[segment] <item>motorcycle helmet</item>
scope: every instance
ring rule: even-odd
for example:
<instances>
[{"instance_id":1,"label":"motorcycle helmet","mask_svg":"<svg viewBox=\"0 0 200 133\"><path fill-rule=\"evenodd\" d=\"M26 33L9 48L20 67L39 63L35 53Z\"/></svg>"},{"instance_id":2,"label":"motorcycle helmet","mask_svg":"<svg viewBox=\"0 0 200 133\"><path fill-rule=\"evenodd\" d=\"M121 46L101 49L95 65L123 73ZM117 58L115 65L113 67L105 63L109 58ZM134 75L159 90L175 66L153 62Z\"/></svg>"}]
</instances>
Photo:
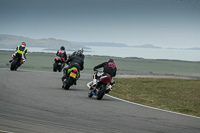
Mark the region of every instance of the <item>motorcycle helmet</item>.
<instances>
[{"instance_id":1,"label":"motorcycle helmet","mask_svg":"<svg viewBox=\"0 0 200 133\"><path fill-rule=\"evenodd\" d=\"M81 54L81 51L77 51L76 54L76 56L81 56L82 52Z\"/></svg>"},{"instance_id":2,"label":"motorcycle helmet","mask_svg":"<svg viewBox=\"0 0 200 133\"><path fill-rule=\"evenodd\" d=\"M113 59L109 59L108 62L114 62L114 60Z\"/></svg>"},{"instance_id":3,"label":"motorcycle helmet","mask_svg":"<svg viewBox=\"0 0 200 133\"><path fill-rule=\"evenodd\" d=\"M65 48L66 47L62 46L61 45L60 50L65 50Z\"/></svg>"},{"instance_id":4,"label":"motorcycle helmet","mask_svg":"<svg viewBox=\"0 0 200 133\"><path fill-rule=\"evenodd\" d=\"M23 42L22 41L21 46L25 46L26 48L26 44L27 43Z\"/></svg>"},{"instance_id":5,"label":"motorcycle helmet","mask_svg":"<svg viewBox=\"0 0 200 133\"><path fill-rule=\"evenodd\" d=\"M79 48L78 52L79 50L82 54L83 52L83 48Z\"/></svg>"}]
</instances>

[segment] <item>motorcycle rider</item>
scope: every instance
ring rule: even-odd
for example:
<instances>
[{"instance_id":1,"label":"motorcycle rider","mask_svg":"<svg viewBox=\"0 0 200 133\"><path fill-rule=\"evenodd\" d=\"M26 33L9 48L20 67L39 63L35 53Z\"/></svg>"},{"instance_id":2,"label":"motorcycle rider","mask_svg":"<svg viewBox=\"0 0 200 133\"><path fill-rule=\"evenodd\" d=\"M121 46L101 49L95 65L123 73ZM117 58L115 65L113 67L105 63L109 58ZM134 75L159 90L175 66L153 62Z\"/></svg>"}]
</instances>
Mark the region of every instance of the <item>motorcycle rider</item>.
<instances>
[{"instance_id":1,"label":"motorcycle rider","mask_svg":"<svg viewBox=\"0 0 200 133\"><path fill-rule=\"evenodd\" d=\"M111 76L111 80L110 84L107 89L106 92L107 93L112 90L112 88L115 84L115 80L114 82L113 77L117 76L116 75L117 68L115 64L113 59L110 59L106 62L104 62L94 67L93 70L96 71L96 69L103 67L103 70L104 74L102 75L109 74L110 78ZM96 73L94 73L93 78L93 82L91 86L90 90L93 89L93 88L96 84L100 77L96 75L98 74Z\"/></svg>"},{"instance_id":2,"label":"motorcycle rider","mask_svg":"<svg viewBox=\"0 0 200 133\"><path fill-rule=\"evenodd\" d=\"M27 52L26 43L24 42L22 42L21 45L18 45L15 52L12 56L10 61L9 62L11 63L16 55L17 53L21 55L21 63L20 64L24 63L26 60L26 56Z\"/></svg>"},{"instance_id":3,"label":"motorcycle rider","mask_svg":"<svg viewBox=\"0 0 200 133\"><path fill-rule=\"evenodd\" d=\"M79 48L76 52L75 50L70 56L69 54L69 58L72 58L73 56L77 56L82 58L83 62L84 62L85 55L83 53L83 48ZM69 67L68 65L67 67L63 69L63 73L65 73L66 69L70 68Z\"/></svg>"},{"instance_id":4,"label":"motorcycle rider","mask_svg":"<svg viewBox=\"0 0 200 133\"><path fill-rule=\"evenodd\" d=\"M73 68L71 67L76 67L79 73L81 72L79 71L84 69L84 60L81 56L80 54L82 53L79 52L77 53L73 56L70 56L68 60L67 59L66 64L68 64L70 65L66 67L63 71L63 77L61 79L62 81L66 78L68 73L68 69ZM74 84L76 85L76 81Z\"/></svg>"},{"instance_id":5,"label":"motorcycle rider","mask_svg":"<svg viewBox=\"0 0 200 133\"><path fill-rule=\"evenodd\" d=\"M57 51L56 55L60 57L62 59L63 63L65 63L68 57L66 53L65 48L66 47L62 46L61 45L60 50Z\"/></svg>"},{"instance_id":6,"label":"motorcycle rider","mask_svg":"<svg viewBox=\"0 0 200 133\"><path fill-rule=\"evenodd\" d=\"M68 57L66 53L64 45L63 47L62 45L58 51L57 51L56 55L61 58L62 62L62 69L65 65L65 63Z\"/></svg>"},{"instance_id":7,"label":"motorcycle rider","mask_svg":"<svg viewBox=\"0 0 200 133\"><path fill-rule=\"evenodd\" d=\"M83 48L79 48L78 50L73 52L71 55L72 56L77 55L80 56L84 61L85 55L83 53Z\"/></svg>"}]
</instances>

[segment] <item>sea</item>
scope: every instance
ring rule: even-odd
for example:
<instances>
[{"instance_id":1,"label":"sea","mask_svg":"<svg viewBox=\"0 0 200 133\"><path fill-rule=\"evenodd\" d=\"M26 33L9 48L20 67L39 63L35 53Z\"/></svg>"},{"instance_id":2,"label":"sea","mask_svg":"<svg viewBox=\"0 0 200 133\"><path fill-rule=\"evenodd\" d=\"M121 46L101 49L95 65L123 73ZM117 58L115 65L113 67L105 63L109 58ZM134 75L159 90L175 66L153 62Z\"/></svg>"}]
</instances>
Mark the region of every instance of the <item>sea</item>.
<instances>
[{"instance_id":1,"label":"sea","mask_svg":"<svg viewBox=\"0 0 200 133\"><path fill-rule=\"evenodd\" d=\"M200 50L181 49L177 49L159 48L144 48L126 47L111 47L93 46L86 46L90 48L91 49L84 49L84 54L87 55L98 55L103 56L122 57L135 57L149 59L164 59L173 60L192 61L200 61ZM46 48L34 47L28 47L28 52L38 52L55 53L58 51L56 50L51 50ZM71 53L74 51L68 51L66 47L66 51L67 53ZM10 49L0 49L1 50L12 50Z\"/></svg>"}]
</instances>

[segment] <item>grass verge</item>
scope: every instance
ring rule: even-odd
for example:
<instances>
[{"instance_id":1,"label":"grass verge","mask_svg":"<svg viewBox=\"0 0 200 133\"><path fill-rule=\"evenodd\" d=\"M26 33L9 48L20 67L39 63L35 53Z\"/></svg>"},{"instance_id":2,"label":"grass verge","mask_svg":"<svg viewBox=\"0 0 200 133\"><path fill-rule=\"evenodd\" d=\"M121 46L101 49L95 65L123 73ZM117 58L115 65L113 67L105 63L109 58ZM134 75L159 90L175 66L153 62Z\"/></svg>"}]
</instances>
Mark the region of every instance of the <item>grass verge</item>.
<instances>
[{"instance_id":1,"label":"grass verge","mask_svg":"<svg viewBox=\"0 0 200 133\"><path fill-rule=\"evenodd\" d=\"M133 102L141 104L158 108L186 114L190 115L199 116L200 118L200 82L199 80L187 79L169 79L141 78L135 78L125 79L119 78L121 79L115 79L116 83L116 85L111 92L110 95L123 99Z\"/></svg>"},{"instance_id":2,"label":"grass verge","mask_svg":"<svg viewBox=\"0 0 200 133\"><path fill-rule=\"evenodd\" d=\"M98 64L108 60L109 58L113 58L115 61L116 65L118 69L117 74L144 75L156 75L175 76L187 77L191 78L200 79L200 62L179 61L171 60L158 60L146 59L134 57L126 58L116 57L100 56L96 56L86 55L83 72L88 73L93 73L93 67ZM34 53L36 52L30 53L30 51L27 55L27 60L19 69L39 70L46 71L53 71L53 66L55 54L51 53ZM0 68L6 68L10 67L8 61L10 60L11 56L13 53L12 51L4 51L0 50Z\"/></svg>"}]
</instances>

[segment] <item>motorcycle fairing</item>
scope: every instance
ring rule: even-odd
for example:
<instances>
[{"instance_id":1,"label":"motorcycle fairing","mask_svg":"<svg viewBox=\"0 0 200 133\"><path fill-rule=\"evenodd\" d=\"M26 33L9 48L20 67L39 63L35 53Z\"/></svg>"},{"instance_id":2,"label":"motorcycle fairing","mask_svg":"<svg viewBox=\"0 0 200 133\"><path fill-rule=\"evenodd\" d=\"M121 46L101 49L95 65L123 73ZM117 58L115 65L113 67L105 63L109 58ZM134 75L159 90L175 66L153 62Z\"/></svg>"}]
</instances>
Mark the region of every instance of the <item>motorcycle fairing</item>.
<instances>
[{"instance_id":1,"label":"motorcycle fairing","mask_svg":"<svg viewBox=\"0 0 200 133\"><path fill-rule=\"evenodd\" d=\"M111 79L111 77L106 75L101 77L100 76L100 81L105 84L106 84L110 83Z\"/></svg>"},{"instance_id":2,"label":"motorcycle fairing","mask_svg":"<svg viewBox=\"0 0 200 133\"><path fill-rule=\"evenodd\" d=\"M79 74L78 69L75 67L71 67L73 68L68 69L68 73L70 73L72 71L76 73L78 76Z\"/></svg>"}]
</instances>

